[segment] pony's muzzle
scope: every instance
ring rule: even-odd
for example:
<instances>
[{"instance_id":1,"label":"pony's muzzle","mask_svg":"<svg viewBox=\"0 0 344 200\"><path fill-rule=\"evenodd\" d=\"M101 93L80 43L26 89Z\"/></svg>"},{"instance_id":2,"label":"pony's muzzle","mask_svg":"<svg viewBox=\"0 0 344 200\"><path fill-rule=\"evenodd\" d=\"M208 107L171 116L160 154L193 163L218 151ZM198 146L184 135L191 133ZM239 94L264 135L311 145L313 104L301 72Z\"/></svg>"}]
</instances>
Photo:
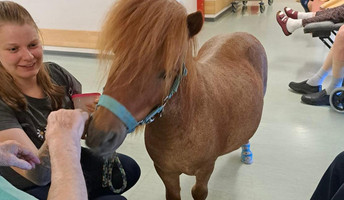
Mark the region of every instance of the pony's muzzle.
<instances>
[{"instance_id":1,"label":"pony's muzzle","mask_svg":"<svg viewBox=\"0 0 344 200\"><path fill-rule=\"evenodd\" d=\"M108 157L112 155L122 143L124 141L124 137L122 140L118 135L118 134L111 132L110 133L100 132L101 135L106 135L105 139L100 141L90 140L86 140L86 145L90 147L94 153L95 153L100 156L104 157Z\"/></svg>"},{"instance_id":2,"label":"pony's muzzle","mask_svg":"<svg viewBox=\"0 0 344 200\"><path fill-rule=\"evenodd\" d=\"M86 136L86 145L99 155L105 156L110 155L122 144L127 134L125 132L123 133L118 133L117 131L109 130L111 131L106 131L100 130L93 125L93 122L91 117L85 126L84 134L85 132Z\"/></svg>"}]
</instances>

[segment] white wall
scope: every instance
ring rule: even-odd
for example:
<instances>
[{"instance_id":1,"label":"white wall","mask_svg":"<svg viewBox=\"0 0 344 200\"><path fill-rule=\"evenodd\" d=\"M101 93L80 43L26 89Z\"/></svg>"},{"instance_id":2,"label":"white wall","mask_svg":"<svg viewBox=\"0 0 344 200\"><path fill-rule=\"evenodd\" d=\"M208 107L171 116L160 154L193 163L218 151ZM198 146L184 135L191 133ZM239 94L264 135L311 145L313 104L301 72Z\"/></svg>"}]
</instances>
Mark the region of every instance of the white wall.
<instances>
[{"instance_id":1,"label":"white wall","mask_svg":"<svg viewBox=\"0 0 344 200\"><path fill-rule=\"evenodd\" d=\"M39 28L54 29L78 30L99 31L104 18L108 10L115 0L12 0L18 3L25 7L30 13L35 20ZM187 8L188 12L192 12L196 11L197 5L197 0L181 0L185 7Z\"/></svg>"},{"instance_id":2,"label":"white wall","mask_svg":"<svg viewBox=\"0 0 344 200\"><path fill-rule=\"evenodd\" d=\"M188 12L188 13L195 12L197 9L197 0L179 0L186 8Z\"/></svg>"},{"instance_id":3,"label":"white wall","mask_svg":"<svg viewBox=\"0 0 344 200\"><path fill-rule=\"evenodd\" d=\"M58 29L77 30L99 30L103 19L107 11L114 1L115 0L13 0L26 8L30 13L35 20L37 24L40 28Z\"/></svg>"}]
</instances>

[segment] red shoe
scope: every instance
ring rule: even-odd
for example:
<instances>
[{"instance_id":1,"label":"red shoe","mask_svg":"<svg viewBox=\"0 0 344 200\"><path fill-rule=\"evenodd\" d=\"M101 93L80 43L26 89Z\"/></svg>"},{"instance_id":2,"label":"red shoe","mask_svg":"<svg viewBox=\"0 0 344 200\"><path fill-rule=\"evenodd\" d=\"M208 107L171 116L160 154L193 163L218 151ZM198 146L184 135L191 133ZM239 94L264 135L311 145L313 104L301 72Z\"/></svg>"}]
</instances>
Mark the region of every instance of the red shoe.
<instances>
[{"instance_id":1,"label":"red shoe","mask_svg":"<svg viewBox=\"0 0 344 200\"><path fill-rule=\"evenodd\" d=\"M281 26L283 33L287 36L291 35L291 34L287 29L286 24L289 18L282 12L280 11L278 11L276 15L276 19L280 26Z\"/></svg>"},{"instance_id":2,"label":"red shoe","mask_svg":"<svg viewBox=\"0 0 344 200\"><path fill-rule=\"evenodd\" d=\"M287 7L284 7L284 10L287 16L293 19L298 19L298 11L294 11L293 9L289 8L289 10L287 10Z\"/></svg>"}]
</instances>

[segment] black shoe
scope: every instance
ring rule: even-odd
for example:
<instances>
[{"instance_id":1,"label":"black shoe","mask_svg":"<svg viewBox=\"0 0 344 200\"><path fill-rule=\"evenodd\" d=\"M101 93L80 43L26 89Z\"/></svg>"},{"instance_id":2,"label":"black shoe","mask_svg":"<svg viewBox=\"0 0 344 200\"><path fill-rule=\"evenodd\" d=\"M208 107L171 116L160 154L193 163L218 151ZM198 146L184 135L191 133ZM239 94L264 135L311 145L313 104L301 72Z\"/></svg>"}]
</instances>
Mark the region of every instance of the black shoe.
<instances>
[{"instance_id":1,"label":"black shoe","mask_svg":"<svg viewBox=\"0 0 344 200\"><path fill-rule=\"evenodd\" d=\"M312 105L330 105L329 100L329 95L327 94L325 89L321 91L316 93L310 94L306 94L302 95L301 99L304 103Z\"/></svg>"},{"instance_id":2,"label":"black shoe","mask_svg":"<svg viewBox=\"0 0 344 200\"><path fill-rule=\"evenodd\" d=\"M320 85L316 86L312 86L306 83L308 81L306 80L298 83L294 82L290 82L289 85L290 88L295 91L299 93L305 94L309 94L314 93L321 91L322 86Z\"/></svg>"}]
</instances>

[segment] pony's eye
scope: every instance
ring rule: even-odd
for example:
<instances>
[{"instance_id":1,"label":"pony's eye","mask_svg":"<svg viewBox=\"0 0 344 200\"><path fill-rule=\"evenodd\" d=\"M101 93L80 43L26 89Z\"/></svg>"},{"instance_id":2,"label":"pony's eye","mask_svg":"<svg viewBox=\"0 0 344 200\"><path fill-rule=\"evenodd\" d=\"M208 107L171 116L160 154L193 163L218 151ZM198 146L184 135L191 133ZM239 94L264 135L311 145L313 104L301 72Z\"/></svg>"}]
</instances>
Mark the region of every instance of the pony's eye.
<instances>
[{"instance_id":1,"label":"pony's eye","mask_svg":"<svg viewBox=\"0 0 344 200\"><path fill-rule=\"evenodd\" d=\"M160 73L159 77L160 79L164 79L165 80L167 76L165 71L164 71Z\"/></svg>"}]
</instances>

